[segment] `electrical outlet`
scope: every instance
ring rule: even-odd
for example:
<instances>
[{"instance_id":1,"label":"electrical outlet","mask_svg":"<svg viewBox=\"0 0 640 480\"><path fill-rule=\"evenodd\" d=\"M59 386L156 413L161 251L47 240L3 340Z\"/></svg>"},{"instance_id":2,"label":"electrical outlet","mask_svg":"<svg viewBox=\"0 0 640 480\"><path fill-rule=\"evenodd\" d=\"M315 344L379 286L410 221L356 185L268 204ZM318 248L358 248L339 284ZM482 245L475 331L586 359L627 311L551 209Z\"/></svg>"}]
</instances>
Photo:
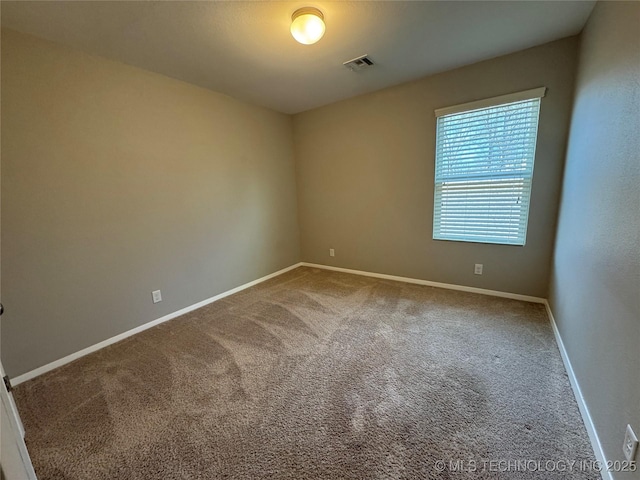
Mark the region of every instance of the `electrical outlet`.
<instances>
[{"instance_id":1,"label":"electrical outlet","mask_svg":"<svg viewBox=\"0 0 640 480\"><path fill-rule=\"evenodd\" d=\"M483 273L483 264L475 264L474 270L474 274L478 275L482 275Z\"/></svg>"},{"instance_id":2,"label":"electrical outlet","mask_svg":"<svg viewBox=\"0 0 640 480\"><path fill-rule=\"evenodd\" d=\"M633 431L632 427L627 424L625 437L623 447L623 451L625 458L629 461L633 461L638 447L638 439Z\"/></svg>"},{"instance_id":3,"label":"electrical outlet","mask_svg":"<svg viewBox=\"0 0 640 480\"><path fill-rule=\"evenodd\" d=\"M331 257L335 257L335 250L332 248L329 249L329 254Z\"/></svg>"},{"instance_id":4,"label":"electrical outlet","mask_svg":"<svg viewBox=\"0 0 640 480\"><path fill-rule=\"evenodd\" d=\"M153 304L158 303L162 301L162 297L160 289L155 291L153 291L152 294Z\"/></svg>"}]
</instances>

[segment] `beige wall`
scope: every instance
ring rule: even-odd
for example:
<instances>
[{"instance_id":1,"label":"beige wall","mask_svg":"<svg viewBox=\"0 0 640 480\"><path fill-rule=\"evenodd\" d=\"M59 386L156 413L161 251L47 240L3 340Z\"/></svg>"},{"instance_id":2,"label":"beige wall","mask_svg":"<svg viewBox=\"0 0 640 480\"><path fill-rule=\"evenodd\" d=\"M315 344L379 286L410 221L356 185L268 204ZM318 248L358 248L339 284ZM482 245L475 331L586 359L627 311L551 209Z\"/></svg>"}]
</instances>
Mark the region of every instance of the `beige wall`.
<instances>
[{"instance_id":1,"label":"beige wall","mask_svg":"<svg viewBox=\"0 0 640 480\"><path fill-rule=\"evenodd\" d=\"M2 359L9 375L13 377L137 326L299 261L299 251L291 118L175 80L93 56L76 52L13 31L2 31L2 297L6 312L2 319ZM152 305L151 290L162 289L164 302Z\"/></svg>"},{"instance_id":2,"label":"beige wall","mask_svg":"<svg viewBox=\"0 0 640 480\"><path fill-rule=\"evenodd\" d=\"M536 296L546 297L559 194L573 89L577 39L569 38L330 105L294 116L294 131L302 257L303 261ZM433 194L435 135L435 109L541 86L549 87L542 103L527 242L525 247L432 241ZM484 274L480 277L473 274L474 263L484 263ZM336 257L329 257L329 248L335 248Z\"/></svg>"},{"instance_id":3,"label":"beige wall","mask_svg":"<svg viewBox=\"0 0 640 480\"><path fill-rule=\"evenodd\" d=\"M550 301L554 315L606 455L610 460L623 459L621 451L625 427L628 422L640 436L640 139L640 3L599 2L583 32L575 99L570 134L551 284ZM640 472L628 476L620 475L615 478L640 478Z\"/></svg>"}]
</instances>

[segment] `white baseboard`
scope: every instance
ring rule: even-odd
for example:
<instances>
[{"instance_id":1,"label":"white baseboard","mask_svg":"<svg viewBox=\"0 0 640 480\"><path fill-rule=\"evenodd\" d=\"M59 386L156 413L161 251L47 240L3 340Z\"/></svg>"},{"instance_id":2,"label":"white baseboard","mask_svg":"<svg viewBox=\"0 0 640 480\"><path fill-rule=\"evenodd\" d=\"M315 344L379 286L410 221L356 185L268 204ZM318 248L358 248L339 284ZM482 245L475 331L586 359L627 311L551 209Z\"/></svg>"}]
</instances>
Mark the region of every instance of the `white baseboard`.
<instances>
[{"instance_id":1,"label":"white baseboard","mask_svg":"<svg viewBox=\"0 0 640 480\"><path fill-rule=\"evenodd\" d=\"M601 473L603 480L613 480L612 472L606 471L606 457L601 444L596 430L573 369L571 362L569 358L549 304L546 299L544 303L564 365L584 423L597 461L604 467Z\"/></svg>"},{"instance_id":2,"label":"white baseboard","mask_svg":"<svg viewBox=\"0 0 640 480\"><path fill-rule=\"evenodd\" d=\"M535 303L543 304L547 301L543 298L505 292L485 289L460 285L443 283L405 277L355 270L312 263L302 262L301 265L304 266L317 268L353 274L396 281L440 288L467 292L485 295L512 299Z\"/></svg>"},{"instance_id":3,"label":"white baseboard","mask_svg":"<svg viewBox=\"0 0 640 480\"><path fill-rule=\"evenodd\" d=\"M353 274L442 288L482 294L544 304L544 299L536 297L450 284L390 275L348 269L304 262L300 262L291 266L217 295L164 316L122 333L28 372L11 379L11 383L15 386L105 347L164 322L185 314L250 287L275 277L300 266L305 266L330 270Z\"/></svg>"},{"instance_id":4,"label":"white baseboard","mask_svg":"<svg viewBox=\"0 0 640 480\"><path fill-rule=\"evenodd\" d=\"M597 460L602 465L606 465L606 458L597 433L558 329L553 315L547 300L543 298L511 293L458 285L356 270L305 262L301 262L278 271L212 297L127 331L19 376L12 379L11 383L15 386L68 363L154 326L190 312L233 294L302 266L310 267L358 275L454 290L544 304L547 312L566 371ZM610 472L601 471L603 480L614 480Z\"/></svg>"},{"instance_id":5,"label":"white baseboard","mask_svg":"<svg viewBox=\"0 0 640 480\"><path fill-rule=\"evenodd\" d=\"M15 386L20 384L91 353L155 326L185 314L253 286L292 270L302 265L300 262L278 271L219 294L144 324L110 338L33 370L11 379L11 384Z\"/></svg>"}]
</instances>

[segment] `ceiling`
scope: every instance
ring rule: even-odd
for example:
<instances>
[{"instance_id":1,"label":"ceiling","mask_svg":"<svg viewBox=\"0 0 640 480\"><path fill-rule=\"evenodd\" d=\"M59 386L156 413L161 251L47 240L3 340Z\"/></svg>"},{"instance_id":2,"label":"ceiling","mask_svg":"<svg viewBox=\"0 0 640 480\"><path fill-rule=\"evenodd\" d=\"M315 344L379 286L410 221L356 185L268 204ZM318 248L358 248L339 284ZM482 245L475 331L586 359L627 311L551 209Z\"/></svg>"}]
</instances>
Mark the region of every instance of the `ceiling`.
<instances>
[{"instance_id":1,"label":"ceiling","mask_svg":"<svg viewBox=\"0 0 640 480\"><path fill-rule=\"evenodd\" d=\"M576 34L581 31L596 1L387 1L288 1L235 1L213 2L169 1L69 1L1 1L2 26L34 35L175 78L285 113L297 113L343 99ZM325 14L326 35L315 45L300 45L291 36L289 30L291 14L302 6L315 6ZM376 65L368 70L353 72L343 66L343 62L367 53Z\"/></svg>"}]
</instances>

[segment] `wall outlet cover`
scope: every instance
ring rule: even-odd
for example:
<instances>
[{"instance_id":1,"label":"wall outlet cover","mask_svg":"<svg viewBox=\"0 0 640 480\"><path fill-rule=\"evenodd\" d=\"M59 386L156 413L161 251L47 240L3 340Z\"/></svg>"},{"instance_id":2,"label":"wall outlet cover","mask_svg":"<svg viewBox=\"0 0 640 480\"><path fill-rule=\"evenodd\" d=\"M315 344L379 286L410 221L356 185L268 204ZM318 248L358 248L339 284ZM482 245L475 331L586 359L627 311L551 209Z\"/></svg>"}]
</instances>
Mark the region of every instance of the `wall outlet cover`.
<instances>
[{"instance_id":1,"label":"wall outlet cover","mask_svg":"<svg viewBox=\"0 0 640 480\"><path fill-rule=\"evenodd\" d=\"M623 447L623 451L625 458L629 461L633 461L638 447L638 439L630 425L627 425L626 430L625 438Z\"/></svg>"},{"instance_id":2,"label":"wall outlet cover","mask_svg":"<svg viewBox=\"0 0 640 480\"><path fill-rule=\"evenodd\" d=\"M153 304L158 303L162 301L162 297L160 289L155 291L153 291L152 294Z\"/></svg>"},{"instance_id":3,"label":"wall outlet cover","mask_svg":"<svg viewBox=\"0 0 640 480\"><path fill-rule=\"evenodd\" d=\"M478 275L482 275L483 271L483 264L475 264L474 269L474 274Z\"/></svg>"}]
</instances>

